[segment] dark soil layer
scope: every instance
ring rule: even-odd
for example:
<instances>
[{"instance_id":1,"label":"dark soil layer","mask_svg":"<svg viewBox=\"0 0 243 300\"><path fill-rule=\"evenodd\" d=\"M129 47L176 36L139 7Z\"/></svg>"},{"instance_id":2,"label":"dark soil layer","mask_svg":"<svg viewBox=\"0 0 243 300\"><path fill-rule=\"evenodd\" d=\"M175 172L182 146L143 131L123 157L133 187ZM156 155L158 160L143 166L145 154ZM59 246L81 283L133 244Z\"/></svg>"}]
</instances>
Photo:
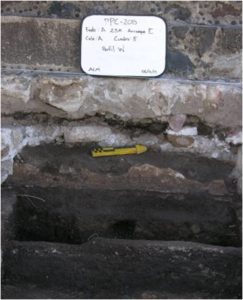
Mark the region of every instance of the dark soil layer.
<instances>
[{"instance_id":1,"label":"dark soil layer","mask_svg":"<svg viewBox=\"0 0 243 300\"><path fill-rule=\"evenodd\" d=\"M159 298L164 295L195 295L200 298L241 298L241 252L239 248L212 246L197 243L183 242L139 241L106 239L95 239L82 245L74 245L38 242L13 242L9 244L4 256L4 262L8 267L5 274L5 284L9 283L24 284L37 284L37 294L41 287L50 290L55 288L60 292L66 288L80 293L80 298L105 298L140 298L147 293L147 297L153 293Z\"/></svg>"},{"instance_id":2,"label":"dark soil layer","mask_svg":"<svg viewBox=\"0 0 243 300\"><path fill-rule=\"evenodd\" d=\"M223 179L228 177L234 166L231 162L223 162L219 160L211 158L201 157L194 154L186 153L157 152L151 151L138 155L132 155L112 157L92 158L90 152L94 147L94 145L78 145L71 147L65 147L64 145L47 144L34 147L25 147L21 153L21 158L24 163L30 163L45 172L58 173L61 164L66 169L71 168L78 171L81 168L86 168L93 172L102 173L110 173L115 175L127 172L130 167L137 164L150 164L162 168L170 168L183 174L186 178L201 181L209 181L217 179Z\"/></svg>"},{"instance_id":3,"label":"dark soil layer","mask_svg":"<svg viewBox=\"0 0 243 300\"><path fill-rule=\"evenodd\" d=\"M240 246L241 241L236 215L231 203L224 201L223 197L212 197L206 193L181 195L147 191L95 190L77 190L61 188L46 188L35 187L24 189L24 193L19 191L15 211L16 239L21 240L62 242L67 243L81 243L87 241L90 237L95 236L114 238L139 239L162 240L184 240L228 246Z\"/></svg>"}]
</instances>

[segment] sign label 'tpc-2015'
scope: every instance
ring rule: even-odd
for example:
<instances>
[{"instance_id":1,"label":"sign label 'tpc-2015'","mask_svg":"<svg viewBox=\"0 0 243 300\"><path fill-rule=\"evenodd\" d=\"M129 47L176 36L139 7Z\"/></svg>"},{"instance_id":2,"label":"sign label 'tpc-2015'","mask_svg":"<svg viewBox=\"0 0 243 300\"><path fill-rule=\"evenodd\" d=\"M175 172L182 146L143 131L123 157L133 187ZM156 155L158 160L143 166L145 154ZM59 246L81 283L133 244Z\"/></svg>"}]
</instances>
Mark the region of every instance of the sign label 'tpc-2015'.
<instances>
[{"instance_id":1,"label":"sign label 'tpc-2015'","mask_svg":"<svg viewBox=\"0 0 243 300\"><path fill-rule=\"evenodd\" d=\"M104 15L93 15L86 17L83 21L81 31L81 67L84 72L90 75L107 76L155 77L160 75L164 72L166 56L166 25L163 19L155 16L138 16Z\"/></svg>"}]
</instances>

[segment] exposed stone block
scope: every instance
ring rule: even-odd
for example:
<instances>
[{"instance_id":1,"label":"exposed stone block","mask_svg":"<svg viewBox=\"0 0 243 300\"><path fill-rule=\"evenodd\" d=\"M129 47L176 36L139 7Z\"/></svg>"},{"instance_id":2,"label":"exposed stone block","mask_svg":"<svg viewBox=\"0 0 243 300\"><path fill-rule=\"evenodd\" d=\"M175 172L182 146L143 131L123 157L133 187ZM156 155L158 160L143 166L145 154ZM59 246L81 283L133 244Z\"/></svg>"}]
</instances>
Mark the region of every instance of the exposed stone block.
<instances>
[{"instance_id":1,"label":"exposed stone block","mask_svg":"<svg viewBox=\"0 0 243 300\"><path fill-rule=\"evenodd\" d=\"M2 64L13 64L21 66L27 65L34 69L43 69L42 66L46 66L45 69L50 69L54 66L56 70L60 68L66 70L71 68L73 70L80 70L79 65L80 49L80 23L77 21L67 20L63 21L58 19L23 18L11 16L11 17L2 17Z\"/></svg>"},{"instance_id":2,"label":"exposed stone block","mask_svg":"<svg viewBox=\"0 0 243 300\"><path fill-rule=\"evenodd\" d=\"M233 1L229 2L225 1L198 1L188 2L168 1L170 2L162 1L118 1L114 2L110 1L94 2L90 1L46 2L39 1L38 3L34 2L8 2L2 2L2 15L9 15L35 17L62 18L81 19L90 14L120 14L151 15L151 14L165 18L169 24L190 24L217 25L221 24L226 25L236 26L241 24L242 5L240 1Z\"/></svg>"},{"instance_id":3,"label":"exposed stone block","mask_svg":"<svg viewBox=\"0 0 243 300\"><path fill-rule=\"evenodd\" d=\"M131 138L127 135L119 132L114 132L110 127L106 126L85 125L83 126L76 126L72 127L68 126L64 128L64 139L66 143L82 143L95 142L101 145L106 146L115 146L119 147L132 145L134 143ZM154 141L150 141L151 144Z\"/></svg>"},{"instance_id":4,"label":"exposed stone block","mask_svg":"<svg viewBox=\"0 0 243 300\"><path fill-rule=\"evenodd\" d=\"M184 80L166 79L152 79L148 80L136 79L96 78L88 76L50 76L40 75L34 78L27 74L22 76L24 82L31 80L31 84L32 94L21 95L21 99L14 97L19 90L8 86L8 76L12 79L12 75L3 75L4 79L2 85L2 113L7 114L12 114L16 112L34 113L39 112L45 112L52 116L56 116L71 119L79 119L98 114L103 115L109 114L117 116L124 121L132 120L136 121L146 119L158 120L160 121L171 115L183 114L193 116L197 116L202 121L213 127L218 126L225 128L235 128L241 126L241 114L242 108L241 95L241 88L240 84L216 82L197 82Z\"/></svg>"},{"instance_id":5,"label":"exposed stone block","mask_svg":"<svg viewBox=\"0 0 243 300\"><path fill-rule=\"evenodd\" d=\"M202 27L172 27L169 32L169 41L168 46L169 48L167 61L168 73L172 73L180 76L198 79L218 78L233 79L241 78L241 71L242 67L241 58L241 29L227 28L220 28Z\"/></svg>"},{"instance_id":6,"label":"exposed stone block","mask_svg":"<svg viewBox=\"0 0 243 300\"><path fill-rule=\"evenodd\" d=\"M39 145L42 141L49 142L54 141L57 137L61 135L61 128L54 126L45 126L47 127L39 126L25 126L27 127L19 126L11 126L7 127L1 127L1 147L2 155L1 162L2 160L1 169L1 182L5 181L8 176L13 173L13 160L16 155L21 151L24 146L29 145Z\"/></svg>"},{"instance_id":7,"label":"exposed stone block","mask_svg":"<svg viewBox=\"0 0 243 300\"><path fill-rule=\"evenodd\" d=\"M85 293L86 298L94 298L98 293L98 298L141 298L142 294L152 291L161 295L168 293L180 295L184 295L196 293L201 298L241 298L241 249L230 247L222 247L186 242L135 241L127 240L95 239L81 246L56 243L12 242L5 251L4 264L8 269L7 279L14 283L27 283L44 286L47 288L60 286L64 288L72 287L72 290L78 290Z\"/></svg>"},{"instance_id":8,"label":"exposed stone block","mask_svg":"<svg viewBox=\"0 0 243 300\"><path fill-rule=\"evenodd\" d=\"M167 140L175 147L190 147L194 142L194 141L193 137L189 136L183 136L171 135L167 135Z\"/></svg>"},{"instance_id":9,"label":"exposed stone block","mask_svg":"<svg viewBox=\"0 0 243 300\"><path fill-rule=\"evenodd\" d=\"M177 132L181 130L182 129L184 124L186 120L186 115L182 114L176 114L178 115L173 115L169 117L169 121L168 119L170 129L171 129Z\"/></svg>"},{"instance_id":10,"label":"exposed stone block","mask_svg":"<svg viewBox=\"0 0 243 300\"><path fill-rule=\"evenodd\" d=\"M28 18L12 16L7 16L2 18L2 63L3 67L12 68L35 69L57 71L69 71L82 73L80 69L80 28L81 22L77 20L36 18ZM224 78L231 79L241 79L241 28L222 27L193 27L185 25L177 26L168 26L167 68L163 76L168 75L177 77L181 76L193 79L220 79Z\"/></svg>"},{"instance_id":11,"label":"exposed stone block","mask_svg":"<svg viewBox=\"0 0 243 300\"><path fill-rule=\"evenodd\" d=\"M6 99L8 97L16 99L20 102L26 103L31 97L31 87L33 84L33 80L31 77L11 75L6 77L4 75L2 78L2 84L1 93L5 95Z\"/></svg>"}]
</instances>

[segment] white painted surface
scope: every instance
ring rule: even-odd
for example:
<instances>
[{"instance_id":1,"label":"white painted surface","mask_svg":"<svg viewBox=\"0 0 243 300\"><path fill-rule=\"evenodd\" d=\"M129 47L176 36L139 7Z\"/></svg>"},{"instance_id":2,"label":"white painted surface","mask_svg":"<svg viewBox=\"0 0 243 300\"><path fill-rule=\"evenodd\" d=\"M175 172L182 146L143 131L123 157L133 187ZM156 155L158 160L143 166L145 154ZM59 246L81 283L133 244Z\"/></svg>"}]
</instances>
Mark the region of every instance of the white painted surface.
<instances>
[{"instance_id":1,"label":"white painted surface","mask_svg":"<svg viewBox=\"0 0 243 300\"><path fill-rule=\"evenodd\" d=\"M166 26L164 20L158 17L152 16L135 16L101 15L92 15L87 17L83 21L81 31L81 67L85 73L92 75L113 76L124 76L153 77L161 75L164 71L165 67L166 47Z\"/></svg>"}]
</instances>

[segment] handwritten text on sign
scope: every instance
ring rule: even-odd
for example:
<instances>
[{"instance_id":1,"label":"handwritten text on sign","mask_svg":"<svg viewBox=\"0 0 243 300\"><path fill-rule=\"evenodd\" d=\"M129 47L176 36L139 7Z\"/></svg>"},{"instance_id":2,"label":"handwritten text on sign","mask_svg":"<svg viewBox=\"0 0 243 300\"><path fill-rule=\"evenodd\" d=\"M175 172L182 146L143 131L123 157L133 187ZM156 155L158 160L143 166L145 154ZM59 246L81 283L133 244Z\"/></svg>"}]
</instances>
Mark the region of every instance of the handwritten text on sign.
<instances>
[{"instance_id":1,"label":"handwritten text on sign","mask_svg":"<svg viewBox=\"0 0 243 300\"><path fill-rule=\"evenodd\" d=\"M115 76L135 76L150 77L157 76L163 73L165 68L166 44L166 25L162 18L151 16L135 16L101 15L92 15L85 18L82 24L81 49L81 68L88 74L92 75Z\"/></svg>"}]
</instances>

